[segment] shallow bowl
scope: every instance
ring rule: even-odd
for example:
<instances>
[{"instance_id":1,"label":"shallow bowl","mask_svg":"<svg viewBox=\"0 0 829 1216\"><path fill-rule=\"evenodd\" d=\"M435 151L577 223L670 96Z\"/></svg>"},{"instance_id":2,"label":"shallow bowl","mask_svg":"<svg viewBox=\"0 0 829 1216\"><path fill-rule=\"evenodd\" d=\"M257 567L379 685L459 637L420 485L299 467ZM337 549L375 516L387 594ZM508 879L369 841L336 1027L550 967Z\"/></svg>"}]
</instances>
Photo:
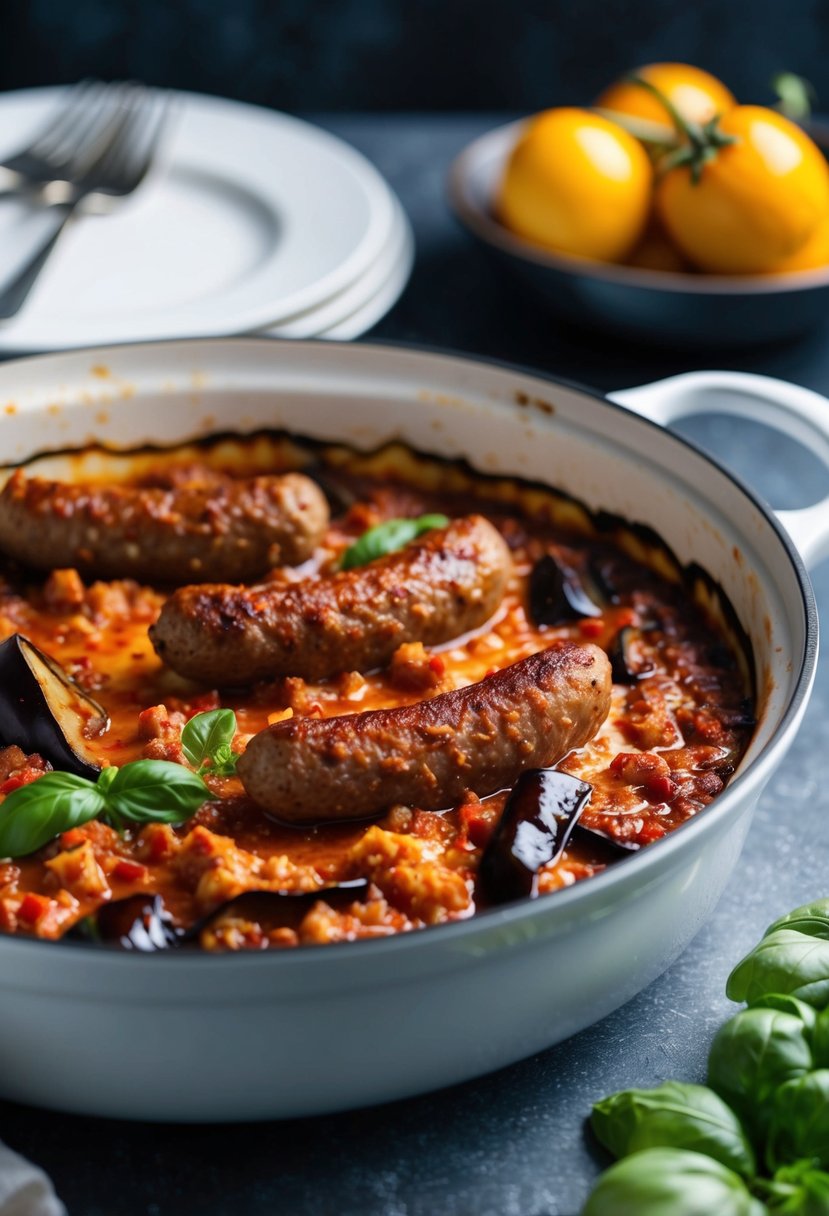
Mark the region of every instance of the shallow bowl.
<instances>
[{"instance_id":1,"label":"shallow bowl","mask_svg":"<svg viewBox=\"0 0 829 1216\"><path fill-rule=\"evenodd\" d=\"M484 247L532 290L539 300L562 319L607 330L615 334L665 346L714 349L737 345L752 345L794 337L825 320L829 311L829 267L778 275L732 276L666 272L595 261L546 250L509 231L494 215L493 200L509 156L524 123L522 119L489 132L469 144L452 163L448 181L449 199L459 219ZM815 123L809 131L822 147L829 145L829 130Z\"/></svg>"}]
</instances>

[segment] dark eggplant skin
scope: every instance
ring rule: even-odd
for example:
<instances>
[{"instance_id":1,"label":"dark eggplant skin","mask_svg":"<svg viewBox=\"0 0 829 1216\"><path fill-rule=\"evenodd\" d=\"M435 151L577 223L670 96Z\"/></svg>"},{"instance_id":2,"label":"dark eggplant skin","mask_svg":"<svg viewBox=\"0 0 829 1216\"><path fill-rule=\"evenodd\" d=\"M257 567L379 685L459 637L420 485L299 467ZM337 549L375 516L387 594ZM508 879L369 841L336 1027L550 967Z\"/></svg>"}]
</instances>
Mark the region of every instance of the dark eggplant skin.
<instances>
[{"instance_id":1,"label":"dark eggplant skin","mask_svg":"<svg viewBox=\"0 0 829 1216\"><path fill-rule=\"evenodd\" d=\"M547 554L535 564L530 576L528 591L528 606L531 619L537 626L561 624L565 622L599 615L601 610L585 589L583 582L577 573L557 560L552 554Z\"/></svg>"},{"instance_id":2,"label":"dark eggplant skin","mask_svg":"<svg viewBox=\"0 0 829 1216\"><path fill-rule=\"evenodd\" d=\"M85 693L56 662L21 634L14 634L0 645L0 745L16 744L26 753L39 753L57 770L94 780L101 772L87 741L108 729L109 719L103 707Z\"/></svg>"},{"instance_id":3,"label":"dark eggplant skin","mask_svg":"<svg viewBox=\"0 0 829 1216\"><path fill-rule=\"evenodd\" d=\"M535 898L538 894L538 873L542 867L556 860L562 853L578 818L592 795L592 786L555 768L529 770L522 775L508 796L499 822L483 853L478 874L480 892L488 905L496 905L524 898Z\"/></svg>"},{"instance_id":4,"label":"dark eggplant skin","mask_svg":"<svg viewBox=\"0 0 829 1216\"><path fill-rule=\"evenodd\" d=\"M652 666L638 669L630 662L629 649L631 641L638 631L628 625L618 631L608 651L608 656L611 662L613 684L633 685L640 680L648 677L653 674L656 669Z\"/></svg>"},{"instance_id":5,"label":"dark eggplant skin","mask_svg":"<svg viewBox=\"0 0 829 1216\"><path fill-rule=\"evenodd\" d=\"M590 851L591 858L600 864L609 865L621 860L639 851L642 846L635 842L619 841L597 830L579 823L574 825L570 837L570 842Z\"/></svg>"},{"instance_id":6,"label":"dark eggplant skin","mask_svg":"<svg viewBox=\"0 0 829 1216\"><path fill-rule=\"evenodd\" d=\"M92 915L79 922L64 935L67 940L147 953L164 951L199 945L203 933L225 917L235 915L257 920L261 916L293 928L319 899L323 899L335 907L352 902L365 893L369 885L367 879L354 879L304 892L285 890L252 890L243 892L219 906L185 930L177 928L160 894L140 893L102 906Z\"/></svg>"}]
</instances>

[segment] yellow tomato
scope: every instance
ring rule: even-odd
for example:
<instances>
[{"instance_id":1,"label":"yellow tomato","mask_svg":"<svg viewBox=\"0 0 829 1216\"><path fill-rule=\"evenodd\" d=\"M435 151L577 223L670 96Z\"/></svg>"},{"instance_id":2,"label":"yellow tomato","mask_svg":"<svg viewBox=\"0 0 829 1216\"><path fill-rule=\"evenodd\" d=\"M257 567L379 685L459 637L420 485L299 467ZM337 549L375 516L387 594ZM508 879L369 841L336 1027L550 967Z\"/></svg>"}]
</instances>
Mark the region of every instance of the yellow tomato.
<instances>
[{"instance_id":1,"label":"yellow tomato","mask_svg":"<svg viewBox=\"0 0 829 1216\"><path fill-rule=\"evenodd\" d=\"M643 78L663 93L685 120L703 124L717 115L724 114L736 105L736 100L727 88L715 77L701 69L681 63L656 63L637 69L632 74ZM602 93L596 103L599 107L664 125L672 122L663 104L645 88L621 79Z\"/></svg>"},{"instance_id":2,"label":"yellow tomato","mask_svg":"<svg viewBox=\"0 0 829 1216\"><path fill-rule=\"evenodd\" d=\"M815 230L805 243L797 252L768 268L768 273L787 273L825 267L829 266L829 213L818 224Z\"/></svg>"},{"instance_id":3,"label":"yellow tomato","mask_svg":"<svg viewBox=\"0 0 829 1216\"><path fill-rule=\"evenodd\" d=\"M734 137L735 142L717 149L702 166L696 183L688 164L672 168L659 180L656 196L658 214L671 238L692 263L707 272L729 274L764 273L802 248L829 209L829 168L819 149L801 129L775 111L755 106L737 106L726 114L718 126L723 134Z\"/></svg>"},{"instance_id":4,"label":"yellow tomato","mask_svg":"<svg viewBox=\"0 0 829 1216\"><path fill-rule=\"evenodd\" d=\"M563 108L546 111L529 120L509 159L495 204L498 217L508 228L528 240L554 250L600 260L620 260L638 241L647 220L652 190L652 167L641 145L623 129L604 118L581 109Z\"/></svg>"}]
</instances>

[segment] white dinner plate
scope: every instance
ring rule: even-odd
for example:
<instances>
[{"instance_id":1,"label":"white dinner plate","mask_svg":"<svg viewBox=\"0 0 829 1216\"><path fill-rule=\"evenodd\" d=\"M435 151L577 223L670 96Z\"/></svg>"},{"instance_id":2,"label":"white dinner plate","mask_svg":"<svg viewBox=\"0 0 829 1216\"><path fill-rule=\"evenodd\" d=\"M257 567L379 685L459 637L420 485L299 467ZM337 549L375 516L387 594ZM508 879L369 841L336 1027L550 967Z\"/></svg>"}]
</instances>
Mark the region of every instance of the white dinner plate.
<instances>
[{"instance_id":1,"label":"white dinner plate","mask_svg":"<svg viewBox=\"0 0 829 1216\"><path fill-rule=\"evenodd\" d=\"M109 216L82 216L67 231L21 312L0 327L0 352L26 352L88 344L191 335L242 333L278 324L322 305L356 283L388 247L395 224L396 200L379 173L360 154L335 137L311 125L280 113L220 99L184 93L171 95L176 104L160 165L135 195ZM38 89L0 95L0 160L27 142L60 99L60 89ZM0 263L15 234L4 225L0 199Z\"/></svg>"},{"instance_id":2,"label":"white dinner plate","mask_svg":"<svg viewBox=\"0 0 829 1216\"><path fill-rule=\"evenodd\" d=\"M402 292L408 280L414 257L414 246L413 241L410 246L408 260L404 263L399 263L391 272L379 290L345 319L317 334L320 338L339 341L351 341L373 328L393 306Z\"/></svg>"},{"instance_id":3,"label":"white dinner plate","mask_svg":"<svg viewBox=\"0 0 829 1216\"><path fill-rule=\"evenodd\" d=\"M395 199L394 208L395 213L388 243L382 253L357 281L318 307L276 326L268 327L265 332L282 338L341 337L341 332L347 330L349 339L365 332L391 308L401 293L410 275L414 256L414 243L410 225L403 209Z\"/></svg>"}]
</instances>

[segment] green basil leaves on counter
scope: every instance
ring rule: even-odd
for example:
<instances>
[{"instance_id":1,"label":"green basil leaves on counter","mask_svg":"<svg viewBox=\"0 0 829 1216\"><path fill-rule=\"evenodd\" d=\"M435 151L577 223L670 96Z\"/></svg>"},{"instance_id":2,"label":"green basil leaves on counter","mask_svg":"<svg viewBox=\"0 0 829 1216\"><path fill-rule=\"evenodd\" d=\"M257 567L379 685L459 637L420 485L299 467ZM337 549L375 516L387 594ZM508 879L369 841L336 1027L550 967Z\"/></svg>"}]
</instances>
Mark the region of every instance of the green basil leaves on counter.
<instances>
[{"instance_id":1,"label":"green basil leaves on counter","mask_svg":"<svg viewBox=\"0 0 829 1216\"><path fill-rule=\"evenodd\" d=\"M829 1006L829 900L824 899L801 906L775 921L766 931L762 939L731 973L725 990L731 999L752 1005L768 994L791 995L819 1009Z\"/></svg>"},{"instance_id":2,"label":"green basil leaves on counter","mask_svg":"<svg viewBox=\"0 0 829 1216\"><path fill-rule=\"evenodd\" d=\"M829 900L819 900L795 909L777 920L767 929L764 936L781 929L795 930L810 936L829 940Z\"/></svg>"},{"instance_id":3,"label":"green basil leaves on counter","mask_svg":"<svg viewBox=\"0 0 829 1216\"><path fill-rule=\"evenodd\" d=\"M398 550L428 530L447 527L450 521L444 514L426 514L414 519L395 519L387 520L367 530L344 553L341 560L341 570L347 570L362 566Z\"/></svg>"},{"instance_id":4,"label":"green basil leaves on counter","mask_svg":"<svg viewBox=\"0 0 829 1216\"><path fill-rule=\"evenodd\" d=\"M811 1161L800 1161L793 1165L780 1168L764 1190L763 1197L768 1211L776 1216L829 1216L829 1174L816 1168Z\"/></svg>"},{"instance_id":5,"label":"green basil leaves on counter","mask_svg":"<svg viewBox=\"0 0 829 1216\"><path fill-rule=\"evenodd\" d=\"M812 1047L814 1059L814 1067L819 1068L829 1068L829 1007L820 1013L816 1019L812 1033Z\"/></svg>"},{"instance_id":6,"label":"green basil leaves on counter","mask_svg":"<svg viewBox=\"0 0 829 1216\"><path fill-rule=\"evenodd\" d=\"M732 972L725 991L730 999L752 1005L760 998L770 993L789 994L820 1009L829 1005L829 940L812 936L791 928L780 928L769 932Z\"/></svg>"},{"instance_id":7,"label":"green basil leaves on counter","mask_svg":"<svg viewBox=\"0 0 829 1216\"><path fill-rule=\"evenodd\" d=\"M747 1128L759 1138L764 1133L771 1115L771 1100L780 1086L810 1071L813 1066L812 1054L803 1021L791 1014L768 1008L750 1008L737 1014L721 1027L711 1046L708 1065L708 1083L736 1113Z\"/></svg>"},{"instance_id":8,"label":"green basil leaves on counter","mask_svg":"<svg viewBox=\"0 0 829 1216\"><path fill-rule=\"evenodd\" d=\"M652 1147L671 1147L705 1154L749 1180L755 1175L754 1154L737 1116L715 1092L703 1086L669 1081L652 1090L626 1090L607 1097L594 1105L591 1117L591 1126L598 1140L616 1157L623 1157Z\"/></svg>"},{"instance_id":9,"label":"green basil leaves on counter","mask_svg":"<svg viewBox=\"0 0 829 1216\"><path fill-rule=\"evenodd\" d=\"M63 832L101 817L121 831L129 824L179 823L189 819L212 794L201 776L202 771L225 776L235 771L236 757L230 747L237 726L232 710L217 710L195 715L182 730L182 751L198 773L172 761L141 760L102 769L96 781L61 772L49 772L9 794L0 805L0 858L18 858L34 852Z\"/></svg>"},{"instance_id":10,"label":"green basil leaves on counter","mask_svg":"<svg viewBox=\"0 0 829 1216\"><path fill-rule=\"evenodd\" d=\"M582 1211L582 1216L765 1216L765 1205L754 1198L741 1177L718 1161L700 1153L664 1147L656 1147L637 1152L616 1163L601 1176Z\"/></svg>"},{"instance_id":11,"label":"green basil leaves on counter","mask_svg":"<svg viewBox=\"0 0 829 1216\"><path fill-rule=\"evenodd\" d=\"M770 1168L790 1164L799 1159L809 1160L824 1170L829 1170L829 1069L820 1069L801 1076L782 1085L773 1097L772 1114L767 1143L766 1157Z\"/></svg>"},{"instance_id":12,"label":"green basil leaves on counter","mask_svg":"<svg viewBox=\"0 0 829 1216\"><path fill-rule=\"evenodd\" d=\"M237 757L232 750L232 744L237 728L236 715L231 709L218 709L194 715L184 726L181 733L181 745L186 758L200 774L204 772L225 776L235 773Z\"/></svg>"},{"instance_id":13,"label":"green basil leaves on counter","mask_svg":"<svg viewBox=\"0 0 829 1216\"><path fill-rule=\"evenodd\" d=\"M819 1015L817 1010L812 1006L788 994L770 993L756 1000L752 1007L774 1009L789 1014L802 1022L807 1040L811 1043L817 1024Z\"/></svg>"},{"instance_id":14,"label":"green basil leaves on counter","mask_svg":"<svg viewBox=\"0 0 829 1216\"><path fill-rule=\"evenodd\" d=\"M754 949L735 967L728 979L727 996L749 1004L722 1026L712 1042L708 1064L708 1087L669 1081L651 1090L624 1090L595 1104L590 1122L599 1141L620 1160L600 1177L583 1210L581 1216L758 1216L762 1213L784 1216L829 1216L829 900L819 900L796 909L774 922Z\"/></svg>"}]
</instances>

